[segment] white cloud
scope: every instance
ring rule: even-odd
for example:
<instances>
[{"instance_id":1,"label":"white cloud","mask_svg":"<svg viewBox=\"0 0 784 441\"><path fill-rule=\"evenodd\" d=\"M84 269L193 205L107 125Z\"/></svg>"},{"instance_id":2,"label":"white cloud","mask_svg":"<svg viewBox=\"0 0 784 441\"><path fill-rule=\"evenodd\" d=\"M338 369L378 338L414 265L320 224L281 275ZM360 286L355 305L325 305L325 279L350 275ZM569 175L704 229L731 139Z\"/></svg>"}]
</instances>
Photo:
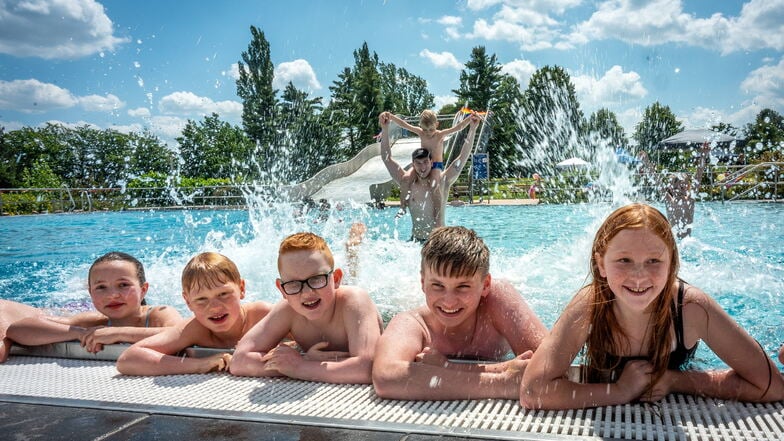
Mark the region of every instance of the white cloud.
<instances>
[{"instance_id":1,"label":"white cloud","mask_svg":"<svg viewBox=\"0 0 784 441\"><path fill-rule=\"evenodd\" d=\"M182 118L170 116L156 116L150 119L151 132L159 135L163 138L173 139L174 138L180 136L188 120Z\"/></svg>"},{"instance_id":2,"label":"white cloud","mask_svg":"<svg viewBox=\"0 0 784 441\"><path fill-rule=\"evenodd\" d=\"M743 6L739 17L726 17L720 13L715 13L704 19L683 11L682 0L657 0L645 2L633 0L607 0L602 3L588 20L575 26L575 31L568 39L574 43L594 40L613 39L645 46L651 46L672 43L677 43L706 48L726 54L737 51L770 48L781 50L784 46L784 34L781 20L784 15L784 0L751 0Z\"/></svg>"},{"instance_id":3,"label":"white cloud","mask_svg":"<svg viewBox=\"0 0 784 441\"><path fill-rule=\"evenodd\" d=\"M736 126L741 127L754 120L759 112L767 107L780 112L784 111L784 57L775 65L766 65L752 71L740 84L740 88L743 93L749 96L749 99L742 103L738 110L727 117L728 122Z\"/></svg>"},{"instance_id":4,"label":"white cloud","mask_svg":"<svg viewBox=\"0 0 784 441\"><path fill-rule=\"evenodd\" d=\"M138 107L140 108L133 109L129 109L127 112L128 115L132 117L145 118L149 118L151 115L149 108L145 107Z\"/></svg>"},{"instance_id":5,"label":"white cloud","mask_svg":"<svg viewBox=\"0 0 784 441\"><path fill-rule=\"evenodd\" d=\"M273 87L283 90L290 81L296 87L301 90L310 91L318 90L322 88L311 65L305 59L298 59L293 61L280 63L275 69L274 74Z\"/></svg>"},{"instance_id":6,"label":"white cloud","mask_svg":"<svg viewBox=\"0 0 784 441\"><path fill-rule=\"evenodd\" d=\"M462 69L463 66L452 53L448 52L435 53L427 49L424 49L419 53L420 57L427 58L434 66L441 68L452 68L458 70Z\"/></svg>"},{"instance_id":7,"label":"white cloud","mask_svg":"<svg viewBox=\"0 0 784 441\"><path fill-rule=\"evenodd\" d=\"M78 102L83 109L88 111L111 112L122 108L126 105L118 97L112 94L107 94L106 96L94 95L90 95L78 98Z\"/></svg>"},{"instance_id":8,"label":"white cloud","mask_svg":"<svg viewBox=\"0 0 784 441\"><path fill-rule=\"evenodd\" d=\"M197 115L199 116L208 115L214 112L218 114L224 119L236 119L242 114L242 104L235 101L225 101L215 102L209 98L197 96L191 92L179 91L181 92L175 92L164 97L158 102L158 107L161 112L168 115Z\"/></svg>"},{"instance_id":9,"label":"white cloud","mask_svg":"<svg viewBox=\"0 0 784 441\"><path fill-rule=\"evenodd\" d=\"M678 118L683 124L684 128L688 129L695 128L704 128L709 129L713 126L721 122L726 122L725 115L720 110L698 106L692 110L689 114L683 115L679 115Z\"/></svg>"},{"instance_id":10,"label":"white cloud","mask_svg":"<svg viewBox=\"0 0 784 441\"><path fill-rule=\"evenodd\" d=\"M444 96L436 96L434 99L435 105L435 109L439 109L448 104L454 104L457 102L457 98L455 96L451 95L448 95Z\"/></svg>"},{"instance_id":11,"label":"white cloud","mask_svg":"<svg viewBox=\"0 0 784 441\"><path fill-rule=\"evenodd\" d=\"M437 23L441 24L445 26L458 27L462 25L462 18L458 16L444 16L437 20Z\"/></svg>"},{"instance_id":12,"label":"white cloud","mask_svg":"<svg viewBox=\"0 0 784 441\"><path fill-rule=\"evenodd\" d=\"M576 75L571 78L580 102L587 110L591 110L625 103L630 100L634 101L646 96L648 92L642 84L640 76L635 72L624 72L622 67L616 65L611 68L600 78L589 75Z\"/></svg>"},{"instance_id":13,"label":"white cloud","mask_svg":"<svg viewBox=\"0 0 784 441\"><path fill-rule=\"evenodd\" d=\"M231 79L235 81L239 79L240 75L239 74L239 67L238 63L233 63L229 68L228 70L220 72L223 76L227 76Z\"/></svg>"},{"instance_id":14,"label":"white cloud","mask_svg":"<svg viewBox=\"0 0 784 441\"><path fill-rule=\"evenodd\" d=\"M113 25L101 4L93 0L6 0L1 3L0 11L0 53L21 57L33 56L48 59L66 59L82 57L106 50L113 50L120 44L127 42L128 38L121 38L113 36Z\"/></svg>"},{"instance_id":15,"label":"white cloud","mask_svg":"<svg viewBox=\"0 0 784 441\"><path fill-rule=\"evenodd\" d=\"M53 84L43 83L34 79L20 80L6 81L0 80L0 108L17 111L25 113L43 113L51 110L69 108L75 106L78 102L78 98L74 97L69 91Z\"/></svg>"},{"instance_id":16,"label":"white cloud","mask_svg":"<svg viewBox=\"0 0 784 441\"><path fill-rule=\"evenodd\" d=\"M517 59L503 65L502 64L501 72L509 75L515 78L520 85L521 89L527 88L530 78L537 69L535 65L529 61Z\"/></svg>"}]
</instances>

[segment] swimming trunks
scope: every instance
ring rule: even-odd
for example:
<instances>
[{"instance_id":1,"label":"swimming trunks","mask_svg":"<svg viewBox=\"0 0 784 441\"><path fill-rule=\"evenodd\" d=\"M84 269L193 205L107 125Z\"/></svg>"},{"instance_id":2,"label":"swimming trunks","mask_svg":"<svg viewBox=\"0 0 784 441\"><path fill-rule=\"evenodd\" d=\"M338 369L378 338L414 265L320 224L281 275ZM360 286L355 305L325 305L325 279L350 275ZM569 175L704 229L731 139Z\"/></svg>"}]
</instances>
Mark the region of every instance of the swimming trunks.
<instances>
[{"instance_id":1,"label":"swimming trunks","mask_svg":"<svg viewBox=\"0 0 784 441\"><path fill-rule=\"evenodd\" d=\"M436 161L432 162L432 166L431 169L439 169L443 171L444 169L444 163L442 162L434 162Z\"/></svg>"},{"instance_id":2,"label":"swimming trunks","mask_svg":"<svg viewBox=\"0 0 784 441\"><path fill-rule=\"evenodd\" d=\"M668 369L673 370L683 370L688 363L693 359L697 349L698 343L690 348L686 348L684 340L683 317L682 307L684 292L684 285L683 281L679 280L677 300L671 308L673 324L675 329L676 341L676 345L674 350L670 354L668 365ZM591 383L613 383L618 380L626 363L633 360L649 360L648 356L638 356L618 357L608 353L606 362L609 368L602 369L594 367L588 367L587 372L587 381Z\"/></svg>"},{"instance_id":3,"label":"swimming trunks","mask_svg":"<svg viewBox=\"0 0 784 441\"><path fill-rule=\"evenodd\" d=\"M151 307L149 307L147 311L145 322L145 328L149 328L150 316L151 312L153 308ZM110 327L112 326L112 323L110 318L107 323L107 326Z\"/></svg>"}]
</instances>

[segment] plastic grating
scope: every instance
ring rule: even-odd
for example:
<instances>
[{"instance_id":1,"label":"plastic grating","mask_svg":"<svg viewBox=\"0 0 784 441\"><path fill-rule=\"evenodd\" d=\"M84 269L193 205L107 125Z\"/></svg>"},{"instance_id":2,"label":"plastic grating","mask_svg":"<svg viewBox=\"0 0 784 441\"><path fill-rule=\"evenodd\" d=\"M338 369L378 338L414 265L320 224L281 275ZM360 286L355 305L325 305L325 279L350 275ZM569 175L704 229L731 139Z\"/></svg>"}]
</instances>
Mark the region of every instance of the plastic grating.
<instances>
[{"instance_id":1,"label":"plastic grating","mask_svg":"<svg viewBox=\"0 0 784 441\"><path fill-rule=\"evenodd\" d=\"M113 362L25 356L13 356L0 367L0 401L139 411L150 413L211 417L228 419L378 430L407 433L445 434L498 439L566 439L701 440L763 440L784 439L784 403L754 404L709 399L680 395L671 395L657 405L623 405L601 408L557 411L525 410L512 400L416 401L383 400L377 397L370 385L338 385L282 379L245 378L219 374L138 377L122 376L116 370Z\"/></svg>"}]
</instances>

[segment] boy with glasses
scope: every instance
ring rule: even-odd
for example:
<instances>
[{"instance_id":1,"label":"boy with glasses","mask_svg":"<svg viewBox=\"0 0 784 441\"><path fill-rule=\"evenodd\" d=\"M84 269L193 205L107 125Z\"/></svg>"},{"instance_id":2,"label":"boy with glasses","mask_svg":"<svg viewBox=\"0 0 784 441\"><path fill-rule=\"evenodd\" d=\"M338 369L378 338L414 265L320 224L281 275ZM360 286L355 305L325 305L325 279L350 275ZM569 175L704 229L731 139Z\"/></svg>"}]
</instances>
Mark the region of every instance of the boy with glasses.
<instances>
[{"instance_id":1,"label":"boy with glasses","mask_svg":"<svg viewBox=\"0 0 784 441\"><path fill-rule=\"evenodd\" d=\"M232 374L242 376L285 376L304 380L337 383L371 384L371 369L375 345L381 333L382 325L377 309L366 291L356 287L340 285L343 275L342 269L334 267L334 256L323 238L311 232L295 233L284 239L279 247L278 268L280 276L275 283L284 298L273 307L269 315L248 332L238 343L230 368ZM289 336L304 353L280 341Z\"/></svg>"}]
</instances>

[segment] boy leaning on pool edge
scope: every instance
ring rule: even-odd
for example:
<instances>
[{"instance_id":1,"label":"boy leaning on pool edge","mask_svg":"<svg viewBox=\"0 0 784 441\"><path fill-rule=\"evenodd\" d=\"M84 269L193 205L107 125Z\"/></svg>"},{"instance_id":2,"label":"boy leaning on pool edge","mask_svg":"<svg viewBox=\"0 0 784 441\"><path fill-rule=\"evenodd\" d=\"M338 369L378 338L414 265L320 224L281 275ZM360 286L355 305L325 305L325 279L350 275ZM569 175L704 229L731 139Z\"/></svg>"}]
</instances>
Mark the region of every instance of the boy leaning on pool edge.
<instances>
[{"instance_id":1,"label":"boy leaning on pool edge","mask_svg":"<svg viewBox=\"0 0 784 441\"><path fill-rule=\"evenodd\" d=\"M284 239L279 247L278 266L280 276L275 283L283 298L273 308L269 315L250 330L238 343L230 368L231 374L242 376L285 376L304 380L337 383L370 384L374 349L382 329L382 323L376 307L366 291L354 286L341 285L343 271L335 267L333 255L323 238L312 233L304 232L291 235ZM306 354L280 341L288 337L291 338Z\"/></svg>"},{"instance_id":2,"label":"boy leaning on pool edge","mask_svg":"<svg viewBox=\"0 0 784 441\"><path fill-rule=\"evenodd\" d=\"M518 398L522 374L532 354L547 333L546 328L511 284L492 280L489 270L489 249L473 230L457 226L434 229L421 250L421 284L427 304L399 314L392 319L378 342L373 365L373 382L376 393L383 398L425 400L442 400L500 398ZM478 363L459 363L449 359L468 359L482 361ZM508 360L510 351L516 356Z\"/></svg>"}]
</instances>

